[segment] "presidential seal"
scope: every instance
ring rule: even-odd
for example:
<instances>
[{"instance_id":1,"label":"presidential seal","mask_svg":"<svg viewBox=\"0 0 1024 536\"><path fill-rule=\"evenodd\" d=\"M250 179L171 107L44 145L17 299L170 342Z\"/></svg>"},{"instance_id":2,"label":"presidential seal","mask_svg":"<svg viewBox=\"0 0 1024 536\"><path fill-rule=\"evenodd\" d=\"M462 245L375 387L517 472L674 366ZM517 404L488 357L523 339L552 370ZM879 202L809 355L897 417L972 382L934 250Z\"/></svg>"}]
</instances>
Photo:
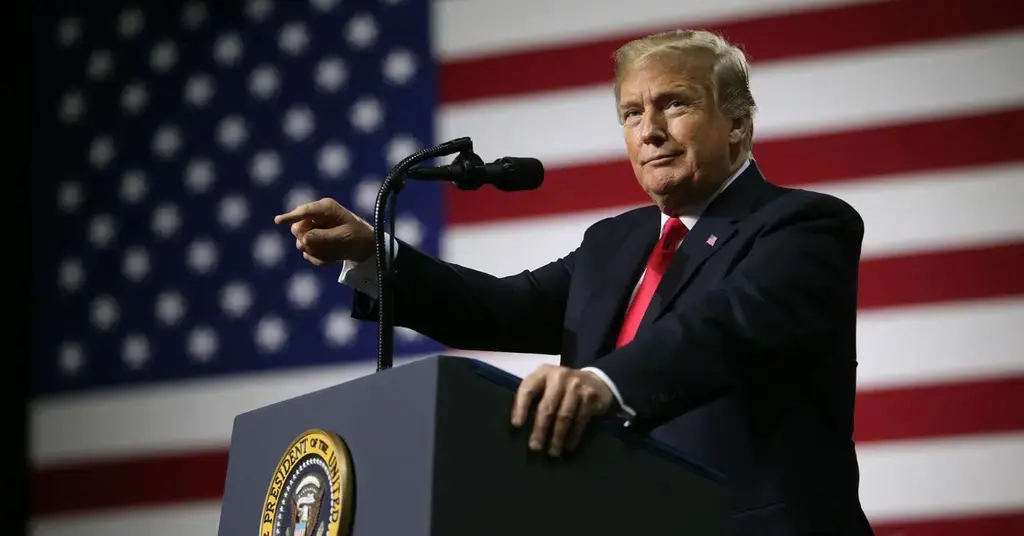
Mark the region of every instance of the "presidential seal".
<instances>
[{"instance_id":1,"label":"presidential seal","mask_svg":"<svg viewBox=\"0 0 1024 536\"><path fill-rule=\"evenodd\" d=\"M260 536L349 536L351 529L354 486L352 465L349 453L342 440L337 435L318 429L313 429L305 432L293 441L276 466L264 502L260 527Z\"/></svg>"}]
</instances>

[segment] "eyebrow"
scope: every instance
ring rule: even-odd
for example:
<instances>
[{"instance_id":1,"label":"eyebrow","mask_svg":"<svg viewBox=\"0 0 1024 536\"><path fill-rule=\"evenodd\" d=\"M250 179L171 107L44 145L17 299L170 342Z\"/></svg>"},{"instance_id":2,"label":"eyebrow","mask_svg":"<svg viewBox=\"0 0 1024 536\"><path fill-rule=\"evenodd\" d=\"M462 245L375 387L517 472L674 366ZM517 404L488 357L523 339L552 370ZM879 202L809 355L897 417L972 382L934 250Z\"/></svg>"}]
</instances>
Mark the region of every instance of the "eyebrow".
<instances>
[{"instance_id":1,"label":"eyebrow","mask_svg":"<svg viewBox=\"0 0 1024 536\"><path fill-rule=\"evenodd\" d=\"M680 85L671 87L667 90L654 95L654 101L661 101L671 97L684 97L692 101L697 100L701 98L700 94L690 85ZM636 99L624 100L619 102L618 109L621 111L627 108L637 106L638 103Z\"/></svg>"}]
</instances>

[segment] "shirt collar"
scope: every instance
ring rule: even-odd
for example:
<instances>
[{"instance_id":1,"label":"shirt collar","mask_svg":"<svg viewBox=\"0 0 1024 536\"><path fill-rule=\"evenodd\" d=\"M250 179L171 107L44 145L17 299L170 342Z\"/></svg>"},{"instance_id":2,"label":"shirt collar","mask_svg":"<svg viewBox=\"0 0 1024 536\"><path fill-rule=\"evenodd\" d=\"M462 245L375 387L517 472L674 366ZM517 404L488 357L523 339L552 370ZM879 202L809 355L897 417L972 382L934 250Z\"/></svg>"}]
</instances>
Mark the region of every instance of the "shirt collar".
<instances>
[{"instance_id":1,"label":"shirt collar","mask_svg":"<svg viewBox=\"0 0 1024 536\"><path fill-rule=\"evenodd\" d=\"M750 159L747 159L736 171L727 178L711 196L700 205L693 210L684 215L680 216L680 220L686 225L687 229L693 229L702 213L711 202L716 198L744 172L749 167ZM664 229L665 224L670 217L661 213L661 229Z\"/></svg>"}]
</instances>

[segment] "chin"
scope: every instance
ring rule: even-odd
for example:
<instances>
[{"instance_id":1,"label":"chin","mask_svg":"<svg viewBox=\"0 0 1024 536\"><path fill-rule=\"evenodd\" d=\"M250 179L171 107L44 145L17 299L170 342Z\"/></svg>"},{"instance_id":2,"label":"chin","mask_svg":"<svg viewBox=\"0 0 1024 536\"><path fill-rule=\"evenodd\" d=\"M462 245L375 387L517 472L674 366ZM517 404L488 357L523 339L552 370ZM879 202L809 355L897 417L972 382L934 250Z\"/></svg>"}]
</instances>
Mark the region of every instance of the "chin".
<instances>
[{"instance_id":1,"label":"chin","mask_svg":"<svg viewBox=\"0 0 1024 536\"><path fill-rule=\"evenodd\" d=\"M683 174L675 170L656 170L648 174L645 178L644 183L645 188L652 196L665 196L688 189L687 186L691 181Z\"/></svg>"}]
</instances>

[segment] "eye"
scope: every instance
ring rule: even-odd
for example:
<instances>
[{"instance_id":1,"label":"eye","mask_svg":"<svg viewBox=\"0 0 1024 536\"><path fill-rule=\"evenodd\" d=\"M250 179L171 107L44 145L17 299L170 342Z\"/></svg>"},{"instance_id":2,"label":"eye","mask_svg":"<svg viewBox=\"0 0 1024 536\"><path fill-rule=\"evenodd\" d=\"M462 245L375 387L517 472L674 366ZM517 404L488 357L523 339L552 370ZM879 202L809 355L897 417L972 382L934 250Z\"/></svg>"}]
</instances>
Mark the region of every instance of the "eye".
<instances>
[{"instance_id":1,"label":"eye","mask_svg":"<svg viewBox=\"0 0 1024 536\"><path fill-rule=\"evenodd\" d=\"M640 116L640 112L637 110L628 110L623 113L622 118L625 122L626 121L634 117Z\"/></svg>"},{"instance_id":2,"label":"eye","mask_svg":"<svg viewBox=\"0 0 1024 536\"><path fill-rule=\"evenodd\" d=\"M671 108L676 107L681 107L686 106L686 102L682 100L674 100L669 103L669 107Z\"/></svg>"}]
</instances>

